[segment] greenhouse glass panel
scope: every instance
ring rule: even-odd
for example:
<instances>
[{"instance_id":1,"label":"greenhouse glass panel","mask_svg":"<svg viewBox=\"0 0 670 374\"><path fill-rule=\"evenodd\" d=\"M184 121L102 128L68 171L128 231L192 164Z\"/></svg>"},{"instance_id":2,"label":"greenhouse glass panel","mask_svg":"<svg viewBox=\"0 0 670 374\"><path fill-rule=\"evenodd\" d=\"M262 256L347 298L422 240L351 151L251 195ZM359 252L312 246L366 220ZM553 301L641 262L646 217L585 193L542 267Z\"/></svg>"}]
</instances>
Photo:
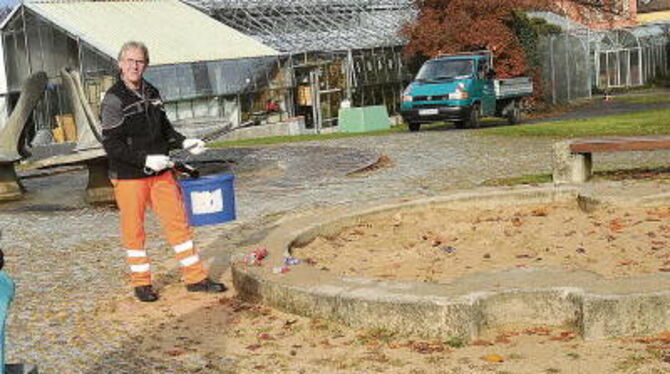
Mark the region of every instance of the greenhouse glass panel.
<instances>
[{"instance_id":1,"label":"greenhouse glass panel","mask_svg":"<svg viewBox=\"0 0 670 374\"><path fill-rule=\"evenodd\" d=\"M629 66L630 68L629 59L629 50L623 50L619 52L618 61L619 59L619 84L623 86L624 85L629 85Z\"/></svg>"},{"instance_id":2,"label":"greenhouse glass panel","mask_svg":"<svg viewBox=\"0 0 670 374\"><path fill-rule=\"evenodd\" d=\"M611 52L607 52L607 64L608 86L611 87L617 87L620 85L619 78L619 72L618 70L619 66L618 57L618 53L614 51L609 51Z\"/></svg>"},{"instance_id":3,"label":"greenhouse glass panel","mask_svg":"<svg viewBox=\"0 0 670 374\"><path fill-rule=\"evenodd\" d=\"M635 49L630 52L630 85L637 86L642 85L642 73L641 69L640 60L641 53L639 49Z\"/></svg>"}]
</instances>

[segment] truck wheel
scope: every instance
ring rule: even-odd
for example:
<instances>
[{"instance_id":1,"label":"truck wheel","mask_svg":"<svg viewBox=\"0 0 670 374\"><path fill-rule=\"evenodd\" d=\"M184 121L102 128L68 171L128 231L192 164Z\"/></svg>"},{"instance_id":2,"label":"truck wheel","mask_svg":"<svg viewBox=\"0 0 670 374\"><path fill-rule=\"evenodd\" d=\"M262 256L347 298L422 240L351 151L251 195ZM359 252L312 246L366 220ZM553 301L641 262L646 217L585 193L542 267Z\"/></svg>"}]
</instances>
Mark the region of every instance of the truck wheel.
<instances>
[{"instance_id":1,"label":"truck wheel","mask_svg":"<svg viewBox=\"0 0 670 374\"><path fill-rule=\"evenodd\" d=\"M464 128L466 127L466 123L463 121L454 121L453 123L455 128L460 129Z\"/></svg>"},{"instance_id":2,"label":"truck wheel","mask_svg":"<svg viewBox=\"0 0 670 374\"><path fill-rule=\"evenodd\" d=\"M479 104L474 104L472 107L469 117L466 123L468 128L469 127L474 128L478 128L480 125L480 108Z\"/></svg>"},{"instance_id":3,"label":"truck wheel","mask_svg":"<svg viewBox=\"0 0 670 374\"><path fill-rule=\"evenodd\" d=\"M518 102L514 102L512 103L512 107L507 113L507 119L509 124L512 125L519 123L520 119L520 109L519 104Z\"/></svg>"},{"instance_id":4,"label":"truck wheel","mask_svg":"<svg viewBox=\"0 0 670 374\"><path fill-rule=\"evenodd\" d=\"M410 132L418 132L420 129L421 125L420 123L416 123L410 122L408 125Z\"/></svg>"}]
</instances>

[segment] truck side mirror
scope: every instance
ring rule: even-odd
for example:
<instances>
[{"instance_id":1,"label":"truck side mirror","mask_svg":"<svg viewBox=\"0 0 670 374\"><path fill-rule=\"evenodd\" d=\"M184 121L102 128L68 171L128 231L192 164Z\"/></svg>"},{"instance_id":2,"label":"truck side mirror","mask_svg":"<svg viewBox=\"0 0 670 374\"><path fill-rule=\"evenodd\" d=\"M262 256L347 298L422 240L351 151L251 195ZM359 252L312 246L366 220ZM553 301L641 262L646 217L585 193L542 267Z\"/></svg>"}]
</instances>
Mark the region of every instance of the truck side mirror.
<instances>
[{"instance_id":1,"label":"truck side mirror","mask_svg":"<svg viewBox=\"0 0 670 374\"><path fill-rule=\"evenodd\" d=\"M496 73L494 69L492 68L491 68L487 71L486 76L489 79L493 79L495 77Z\"/></svg>"}]
</instances>

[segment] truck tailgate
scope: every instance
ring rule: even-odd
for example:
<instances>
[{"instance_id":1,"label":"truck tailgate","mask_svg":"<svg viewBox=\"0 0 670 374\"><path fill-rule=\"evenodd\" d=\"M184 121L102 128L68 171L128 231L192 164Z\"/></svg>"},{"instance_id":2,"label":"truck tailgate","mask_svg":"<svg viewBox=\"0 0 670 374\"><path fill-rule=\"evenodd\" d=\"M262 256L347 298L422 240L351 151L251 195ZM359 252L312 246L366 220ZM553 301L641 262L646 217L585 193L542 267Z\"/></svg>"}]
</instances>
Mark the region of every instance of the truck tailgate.
<instances>
[{"instance_id":1,"label":"truck tailgate","mask_svg":"<svg viewBox=\"0 0 670 374\"><path fill-rule=\"evenodd\" d=\"M533 92L533 83L529 77L518 77L520 78L498 79L494 80L495 94L497 99L503 99L508 98L530 96Z\"/></svg>"}]
</instances>

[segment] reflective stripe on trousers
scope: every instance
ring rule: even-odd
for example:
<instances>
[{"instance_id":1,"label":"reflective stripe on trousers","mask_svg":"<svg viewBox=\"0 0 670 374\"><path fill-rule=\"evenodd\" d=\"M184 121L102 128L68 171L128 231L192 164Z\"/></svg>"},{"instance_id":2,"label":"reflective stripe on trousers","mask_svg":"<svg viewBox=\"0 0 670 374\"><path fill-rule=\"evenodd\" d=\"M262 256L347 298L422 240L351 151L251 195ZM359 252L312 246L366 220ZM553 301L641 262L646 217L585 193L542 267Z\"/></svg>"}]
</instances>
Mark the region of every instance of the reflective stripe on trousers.
<instances>
[{"instance_id":1,"label":"reflective stripe on trousers","mask_svg":"<svg viewBox=\"0 0 670 374\"><path fill-rule=\"evenodd\" d=\"M140 179L118 180L112 180L116 200L120 213L122 245L127 253L127 262L130 267L130 273L133 286L151 285L150 261L145 249L145 233L144 226L146 207L150 206L158 218L168 242L174 249L176 257L182 268L183 279L187 284L196 283L208 277L192 240L192 232L187 219L180 188L171 172L166 172L159 175Z\"/></svg>"}]
</instances>

